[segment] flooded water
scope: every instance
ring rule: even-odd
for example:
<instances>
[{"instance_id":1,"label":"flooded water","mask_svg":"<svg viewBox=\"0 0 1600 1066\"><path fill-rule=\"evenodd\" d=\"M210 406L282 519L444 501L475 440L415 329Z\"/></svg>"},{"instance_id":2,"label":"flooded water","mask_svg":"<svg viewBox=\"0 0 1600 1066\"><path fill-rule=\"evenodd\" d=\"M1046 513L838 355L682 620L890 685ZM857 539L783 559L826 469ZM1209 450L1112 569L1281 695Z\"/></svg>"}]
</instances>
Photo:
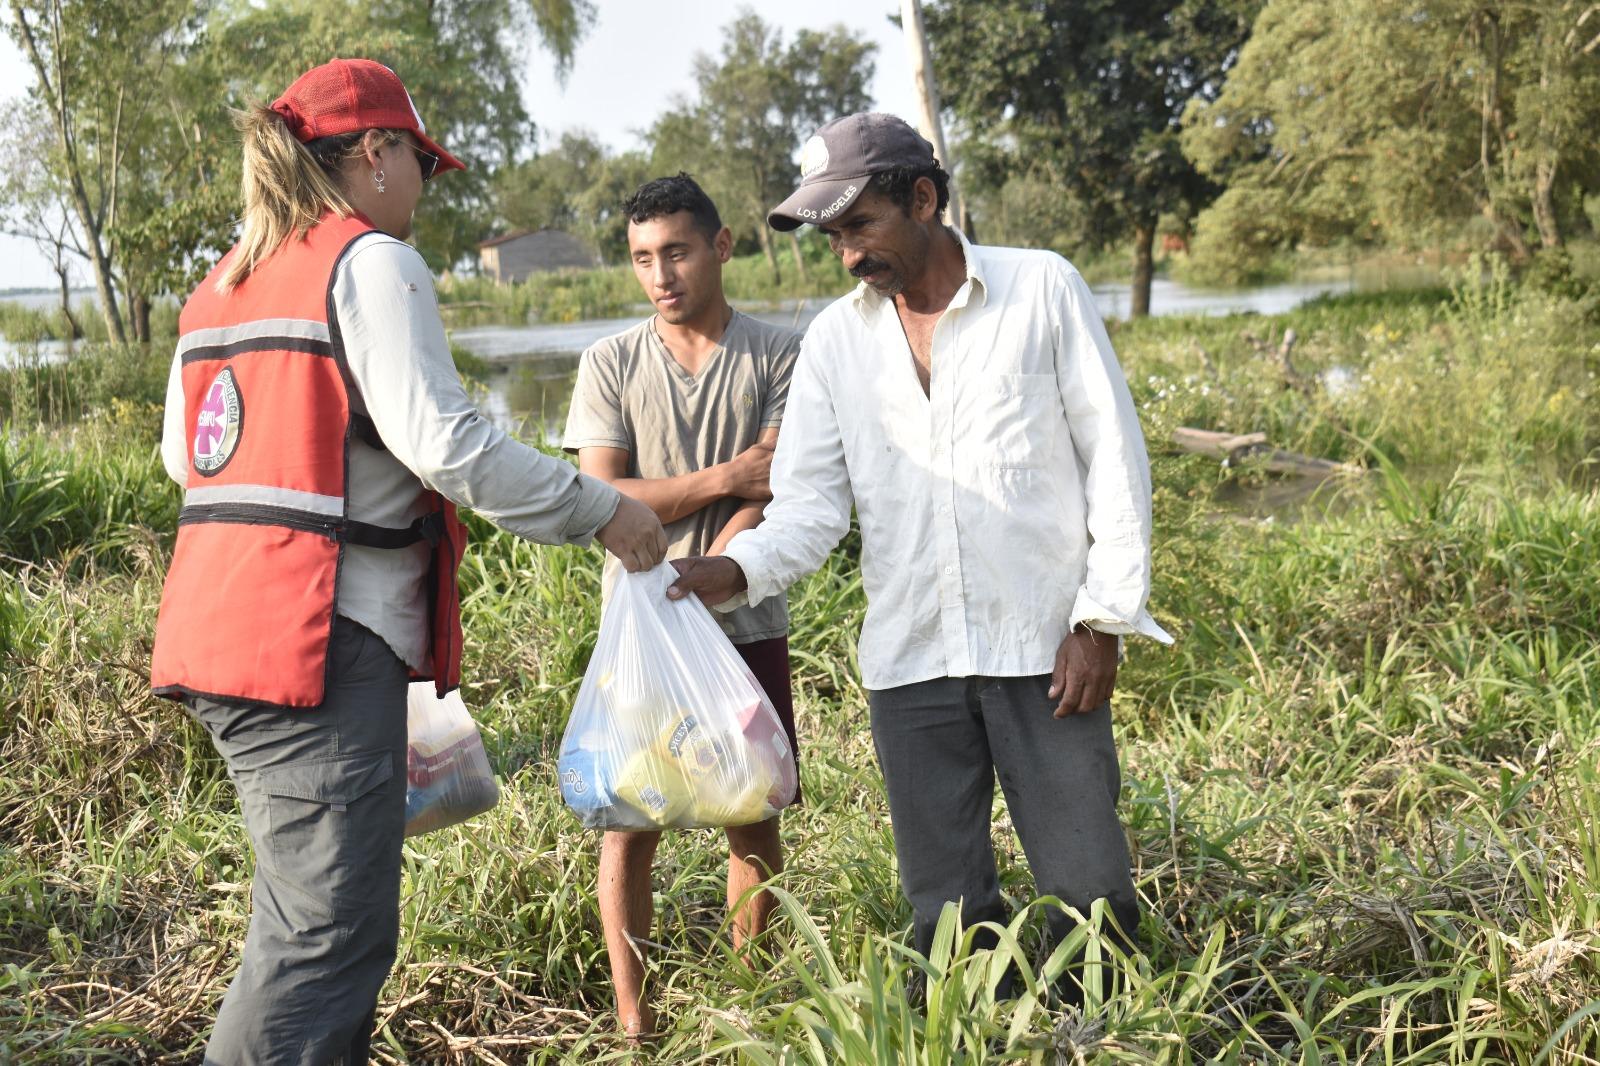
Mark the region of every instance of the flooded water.
<instances>
[{"instance_id":1,"label":"flooded water","mask_svg":"<svg viewBox=\"0 0 1600 1066\"><path fill-rule=\"evenodd\" d=\"M581 351L602 338L629 328L650 312L649 305L641 305L636 316L565 324L475 327L452 331L452 341L493 365L482 399L483 410L492 420L525 438L553 443L559 441ZM1153 285L1151 304L1154 315L1256 313L1277 315L1319 295L1349 291L1353 284L1347 280L1307 283L1290 283L1239 290L1201 289L1158 278ZM792 302L780 307L747 311L760 320L804 330L830 300L822 298ZM1131 288L1124 283L1092 286L1100 313L1107 318L1127 318Z\"/></svg>"},{"instance_id":2,"label":"flooded water","mask_svg":"<svg viewBox=\"0 0 1600 1066\"><path fill-rule=\"evenodd\" d=\"M1371 498L1376 489L1376 473L1366 472L1319 477L1315 476L1275 477L1245 481L1230 479L1221 483L1211 495L1220 513L1251 520L1289 522L1337 514Z\"/></svg>"},{"instance_id":3,"label":"flooded water","mask_svg":"<svg viewBox=\"0 0 1600 1066\"><path fill-rule=\"evenodd\" d=\"M0 295L0 301L15 303L22 306L42 310L52 310L60 306L59 291L51 288L17 292L7 292ZM75 309L83 301L96 302L97 292L91 288L74 288L69 291L69 297Z\"/></svg>"}]
</instances>

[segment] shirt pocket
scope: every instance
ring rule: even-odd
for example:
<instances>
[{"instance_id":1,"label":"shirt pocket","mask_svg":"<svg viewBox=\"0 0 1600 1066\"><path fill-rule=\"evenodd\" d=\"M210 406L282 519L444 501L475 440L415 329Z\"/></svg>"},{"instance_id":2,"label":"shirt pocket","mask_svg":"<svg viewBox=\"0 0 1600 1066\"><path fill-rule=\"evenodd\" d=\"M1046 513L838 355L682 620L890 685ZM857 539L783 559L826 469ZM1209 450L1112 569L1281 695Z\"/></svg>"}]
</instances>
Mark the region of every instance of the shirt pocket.
<instances>
[{"instance_id":1,"label":"shirt pocket","mask_svg":"<svg viewBox=\"0 0 1600 1066\"><path fill-rule=\"evenodd\" d=\"M983 442L983 447L972 459L982 465L1004 468L1032 468L1044 466L1052 460L1055 442L1064 421L1056 377L1052 374L1000 374L979 385L974 396L972 439Z\"/></svg>"}]
</instances>

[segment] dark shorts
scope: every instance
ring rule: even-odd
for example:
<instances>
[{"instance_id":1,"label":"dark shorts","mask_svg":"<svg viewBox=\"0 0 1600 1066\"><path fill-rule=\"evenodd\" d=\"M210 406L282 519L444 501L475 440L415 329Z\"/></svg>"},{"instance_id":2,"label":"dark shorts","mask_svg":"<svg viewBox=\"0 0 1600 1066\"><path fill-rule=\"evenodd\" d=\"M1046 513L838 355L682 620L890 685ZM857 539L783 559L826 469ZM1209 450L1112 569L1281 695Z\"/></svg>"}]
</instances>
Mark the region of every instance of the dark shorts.
<instances>
[{"instance_id":1,"label":"dark shorts","mask_svg":"<svg viewBox=\"0 0 1600 1066\"><path fill-rule=\"evenodd\" d=\"M735 648L767 694L782 724L796 758L798 768L799 751L793 706L787 636L783 636L746 644L736 644ZM798 805L802 799L800 787L797 779L796 794L792 805Z\"/></svg>"}]
</instances>

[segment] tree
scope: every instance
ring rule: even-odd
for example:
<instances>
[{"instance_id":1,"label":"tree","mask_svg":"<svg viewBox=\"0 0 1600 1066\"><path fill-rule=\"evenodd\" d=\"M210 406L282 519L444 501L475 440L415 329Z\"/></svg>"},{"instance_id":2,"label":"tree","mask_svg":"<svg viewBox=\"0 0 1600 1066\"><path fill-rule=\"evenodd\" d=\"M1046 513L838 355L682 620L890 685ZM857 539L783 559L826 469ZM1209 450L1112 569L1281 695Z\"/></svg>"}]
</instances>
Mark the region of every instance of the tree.
<instances>
[{"instance_id":1,"label":"tree","mask_svg":"<svg viewBox=\"0 0 1600 1066\"><path fill-rule=\"evenodd\" d=\"M898 20L905 38L912 76L919 104L918 129L933 146L936 158L951 172L955 168L945 140L937 83L934 76L931 49L927 41L920 0L902 0ZM959 187L952 174L948 184L948 212L956 227L971 236L970 222Z\"/></svg>"},{"instance_id":2,"label":"tree","mask_svg":"<svg viewBox=\"0 0 1600 1066\"><path fill-rule=\"evenodd\" d=\"M585 237L599 252L604 263L624 261L627 254L627 220L620 209L624 199L649 177L647 157L636 151L612 156L589 133L567 132L553 150L501 170L494 185L499 216L507 227L522 229L561 229Z\"/></svg>"},{"instance_id":3,"label":"tree","mask_svg":"<svg viewBox=\"0 0 1600 1066\"><path fill-rule=\"evenodd\" d=\"M1206 174L1229 185L1227 192L1198 220L1195 255L1239 276L1285 246L1342 239L1414 247L1475 229L1482 241L1522 260L1530 254L1529 231L1549 250L1559 249L1564 225L1583 224L1583 195L1599 188L1600 64L1580 30L1594 8L1571 0L1349 0L1331 20L1324 5L1307 0L1269 0L1221 95L1194 107L1185 120L1184 147Z\"/></svg>"},{"instance_id":4,"label":"tree","mask_svg":"<svg viewBox=\"0 0 1600 1066\"><path fill-rule=\"evenodd\" d=\"M1186 219L1218 192L1184 157L1179 144L1179 120L1191 100L1214 98L1247 35L1259 0L987 0L983 3L946 1L926 8L926 22L944 102L964 126L963 159L975 182L993 199L1013 177L1044 182L1059 190L1077 221L1073 229L1094 248L1132 240L1134 256L1132 314L1148 314L1156 223L1165 212Z\"/></svg>"},{"instance_id":5,"label":"tree","mask_svg":"<svg viewBox=\"0 0 1600 1066\"><path fill-rule=\"evenodd\" d=\"M471 254L493 225L495 172L531 154L537 130L522 101L522 71L529 65L528 42L539 41L562 71L570 65L576 44L594 19L594 5L588 0L278 0L260 5L244 3L213 26L213 49L217 86L230 85L227 103L238 107L250 98L271 99L301 73L335 55L362 56L383 62L401 74L431 134L469 166L428 187L418 218L415 245L436 270L455 265ZM237 55L252 56L249 80L238 82Z\"/></svg>"},{"instance_id":6,"label":"tree","mask_svg":"<svg viewBox=\"0 0 1600 1066\"><path fill-rule=\"evenodd\" d=\"M71 265L75 257L82 257L82 249L76 246L66 217L57 208L63 194L47 162L53 150L53 129L42 105L37 101L26 101L0 121L0 156L12 162L0 175L0 232L30 240L49 261L57 279L63 316L70 341L84 335L71 306Z\"/></svg>"},{"instance_id":7,"label":"tree","mask_svg":"<svg viewBox=\"0 0 1600 1066\"><path fill-rule=\"evenodd\" d=\"M1542 247L1551 252L1562 247L1565 220L1581 218L1584 193L1599 190L1600 144L1594 133L1600 125L1600 29L1595 26L1600 7L1572 0L1516 6L1510 14L1528 28L1509 62L1518 85L1510 103L1517 130L1524 135L1520 149L1512 152L1512 180L1526 185L1530 209Z\"/></svg>"},{"instance_id":8,"label":"tree","mask_svg":"<svg viewBox=\"0 0 1600 1066\"><path fill-rule=\"evenodd\" d=\"M161 0L129 6L113 0L10 0L11 29L36 75L36 98L45 104L55 132L56 150L51 160L75 224L77 240L90 264L110 337L119 342L128 339L116 292L111 234L122 208L128 151L146 134L161 72L192 31L192 4Z\"/></svg>"},{"instance_id":9,"label":"tree","mask_svg":"<svg viewBox=\"0 0 1600 1066\"><path fill-rule=\"evenodd\" d=\"M658 174L686 170L695 174L735 231L754 235L777 279L780 275L772 236L765 221L767 211L791 193L799 177L794 157L802 141L826 121L870 107L869 83L873 74L875 46L838 25L825 31L801 30L787 46L783 36L747 9L726 28L720 56L697 55L694 72L699 97L667 111L651 129L652 167ZM796 268L804 274L804 261L797 239L791 242Z\"/></svg>"}]
</instances>

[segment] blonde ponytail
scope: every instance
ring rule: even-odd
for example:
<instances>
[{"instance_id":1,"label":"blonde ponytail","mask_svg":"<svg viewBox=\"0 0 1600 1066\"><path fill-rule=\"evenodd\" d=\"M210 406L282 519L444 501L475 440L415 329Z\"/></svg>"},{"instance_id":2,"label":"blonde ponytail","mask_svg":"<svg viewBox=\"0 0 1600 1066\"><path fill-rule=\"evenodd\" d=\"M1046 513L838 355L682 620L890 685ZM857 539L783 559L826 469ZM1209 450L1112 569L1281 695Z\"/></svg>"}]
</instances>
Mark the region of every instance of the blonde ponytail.
<instances>
[{"instance_id":1,"label":"blonde ponytail","mask_svg":"<svg viewBox=\"0 0 1600 1066\"><path fill-rule=\"evenodd\" d=\"M282 114L255 102L242 111L234 111L234 124L243 137L242 232L238 246L215 287L224 295L244 281L256 267L291 237L302 240L308 230L330 211L345 219L355 213L339 185L338 168L345 158L361 155L362 134L351 134L315 155L292 134ZM388 142L401 139L394 131L380 131Z\"/></svg>"}]
</instances>

